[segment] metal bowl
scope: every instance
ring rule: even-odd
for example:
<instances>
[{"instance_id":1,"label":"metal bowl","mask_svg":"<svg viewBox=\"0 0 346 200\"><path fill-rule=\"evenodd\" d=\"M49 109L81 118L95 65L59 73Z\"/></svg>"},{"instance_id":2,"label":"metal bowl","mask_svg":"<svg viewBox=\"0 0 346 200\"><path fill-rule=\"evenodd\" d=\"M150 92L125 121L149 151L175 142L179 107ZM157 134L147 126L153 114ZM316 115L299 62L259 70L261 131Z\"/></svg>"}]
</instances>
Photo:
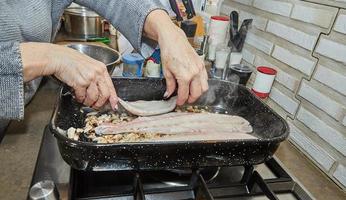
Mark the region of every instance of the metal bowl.
<instances>
[{"instance_id":1,"label":"metal bowl","mask_svg":"<svg viewBox=\"0 0 346 200\"><path fill-rule=\"evenodd\" d=\"M107 47L98 46L98 45L85 44L77 43L79 44L74 44L66 45L69 47L89 56L94 59L104 63L107 67L107 69L110 75L113 73L115 67L120 61L120 55L117 51Z\"/></svg>"}]
</instances>

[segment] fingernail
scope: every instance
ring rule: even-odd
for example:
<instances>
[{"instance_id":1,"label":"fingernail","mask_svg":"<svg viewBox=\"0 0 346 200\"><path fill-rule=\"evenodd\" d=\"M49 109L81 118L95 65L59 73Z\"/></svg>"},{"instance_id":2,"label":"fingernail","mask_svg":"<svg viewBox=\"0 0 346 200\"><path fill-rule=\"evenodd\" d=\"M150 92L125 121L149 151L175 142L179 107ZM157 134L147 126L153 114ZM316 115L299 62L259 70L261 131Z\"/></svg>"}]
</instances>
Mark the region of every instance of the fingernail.
<instances>
[{"instance_id":1,"label":"fingernail","mask_svg":"<svg viewBox=\"0 0 346 200\"><path fill-rule=\"evenodd\" d=\"M115 110L118 110L118 105L117 103L114 107Z\"/></svg>"},{"instance_id":2,"label":"fingernail","mask_svg":"<svg viewBox=\"0 0 346 200\"><path fill-rule=\"evenodd\" d=\"M167 92L166 90L163 97L166 98L170 97L169 96L168 90Z\"/></svg>"}]
</instances>

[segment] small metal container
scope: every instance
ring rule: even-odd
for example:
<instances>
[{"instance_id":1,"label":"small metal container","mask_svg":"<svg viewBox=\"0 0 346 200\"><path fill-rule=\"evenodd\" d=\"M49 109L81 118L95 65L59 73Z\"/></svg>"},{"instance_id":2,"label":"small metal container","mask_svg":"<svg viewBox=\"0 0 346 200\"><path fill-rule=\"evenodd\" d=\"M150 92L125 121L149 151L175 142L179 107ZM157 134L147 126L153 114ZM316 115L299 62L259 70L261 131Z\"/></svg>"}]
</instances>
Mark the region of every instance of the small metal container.
<instances>
[{"instance_id":1,"label":"small metal container","mask_svg":"<svg viewBox=\"0 0 346 200\"><path fill-rule=\"evenodd\" d=\"M104 63L107 67L107 69L110 75L113 73L115 67L120 61L120 56L119 52L107 47L104 47L96 45L77 43L68 45L67 46L89 56L94 59Z\"/></svg>"},{"instance_id":2,"label":"small metal container","mask_svg":"<svg viewBox=\"0 0 346 200\"><path fill-rule=\"evenodd\" d=\"M59 200L59 194L57 189L53 181L49 180L44 180L39 182L38 182L31 187L29 192L29 196L30 200Z\"/></svg>"},{"instance_id":3,"label":"small metal container","mask_svg":"<svg viewBox=\"0 0 346 200\"><path fill-rule=\"evenodd\" d=\"M245 65L241 64L230 65L226 72L225 79L229 81L238 83L242 85L246 85L252 73L252 69L249 67Z\"/></svg>"},{"instance_id":4,"label":"small metal container","mask_svg":"<svg viewBox=\"0 0 346 200\"><path fill-rule=\"evenodd\" d=\"M72 7L74 8L69 8L65 9L63 17L64 21L65 29L67 33L77 37L83 38L102 37L104 32L104 21L101 16L85 7Z\"/></svg>"}]
</instances>

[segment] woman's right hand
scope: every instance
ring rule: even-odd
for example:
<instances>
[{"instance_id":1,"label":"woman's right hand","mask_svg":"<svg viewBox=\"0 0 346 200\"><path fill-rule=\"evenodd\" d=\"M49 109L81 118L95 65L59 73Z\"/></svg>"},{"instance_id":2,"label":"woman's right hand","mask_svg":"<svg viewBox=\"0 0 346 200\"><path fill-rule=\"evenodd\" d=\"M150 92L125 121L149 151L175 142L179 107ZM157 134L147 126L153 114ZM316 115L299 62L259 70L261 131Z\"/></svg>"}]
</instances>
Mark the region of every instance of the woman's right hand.
<instances>
[{"instance_id":1,"label":"woman's right hand","mask_svg":"<svg viewBox=\"0 0 346 200\"><path fill-rule=\"evenodd\" d=\"M114 86L108 73L105 64L104 64L68 47L46 43L21 43L21 49L23 65L24 80L27 81L31 80L39 76L49 75L53 75L60 80L68 85L74 90L76 100L79 102L97 109L101 107L108 101L114 110L117 106L117 97Z\"/></svg>"}]
</instances>

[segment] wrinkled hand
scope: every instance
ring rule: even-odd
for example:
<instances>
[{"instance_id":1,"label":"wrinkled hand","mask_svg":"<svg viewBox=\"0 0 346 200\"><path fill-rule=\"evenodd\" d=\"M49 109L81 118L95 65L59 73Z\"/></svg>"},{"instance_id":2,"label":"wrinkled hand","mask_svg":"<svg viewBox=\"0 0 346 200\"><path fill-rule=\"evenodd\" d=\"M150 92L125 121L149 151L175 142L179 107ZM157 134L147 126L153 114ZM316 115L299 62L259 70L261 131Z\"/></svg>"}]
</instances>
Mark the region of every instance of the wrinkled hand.
<instances>
[{"instance_id":1,"label":"wrinkled hand","mask_svg":"<svg viewBox=\"0 0 346 200\"><path fill-rule=\"evenodd\" d=\"M105 64L89 57L70 48L62 46L54 45L54 51L51 51L53 55L49 57L47 68L50 69L54 69L54 76L74 89L76 101L97 109L103 106L108 100L114 110L117 105L117 97L114 86L108 73Z\"/></svg>"},{"instance_id":2,"label":"wrinkled hand","mask_svg":"<svg viewBox=\"0 0 346 200\"><path fill-rule=\"evenodd\" d=\"M167 88L166 95L169 96L173 93L176 87L176 83L178 83L178 95L177 104L180 105L184 104L186 102L191 103L195 101L208 89L208 85L207 81L208 77L203 61L198 55L188 41L183 31L177 27L173 26L169 36L161 36L158 41L160 46L161 52L161 56L163 65L163 69L164 75L166 79Z\"/></svg>"},{"instance_id":3,"label":"wrinkled hand","mask_svg":"<svg viewBox=\"0 0 346 200\"><path fill-rule=\"evenodd\" d=\"M195 101L208 89L207 74L203 61L197 54L186 38L185 33L180 28L173 24L170 18L165 11L159 10L153 10L147 17L144 26L144 34L151 39L158 41L161 52L161 58L163 65L163 70L165 78L166 78L167 90L165 94L166 97L170 96L174 91L178 83L178 95L177 104L181 105L186 102L191 103Z\"/></svg>"}]
</instances>

